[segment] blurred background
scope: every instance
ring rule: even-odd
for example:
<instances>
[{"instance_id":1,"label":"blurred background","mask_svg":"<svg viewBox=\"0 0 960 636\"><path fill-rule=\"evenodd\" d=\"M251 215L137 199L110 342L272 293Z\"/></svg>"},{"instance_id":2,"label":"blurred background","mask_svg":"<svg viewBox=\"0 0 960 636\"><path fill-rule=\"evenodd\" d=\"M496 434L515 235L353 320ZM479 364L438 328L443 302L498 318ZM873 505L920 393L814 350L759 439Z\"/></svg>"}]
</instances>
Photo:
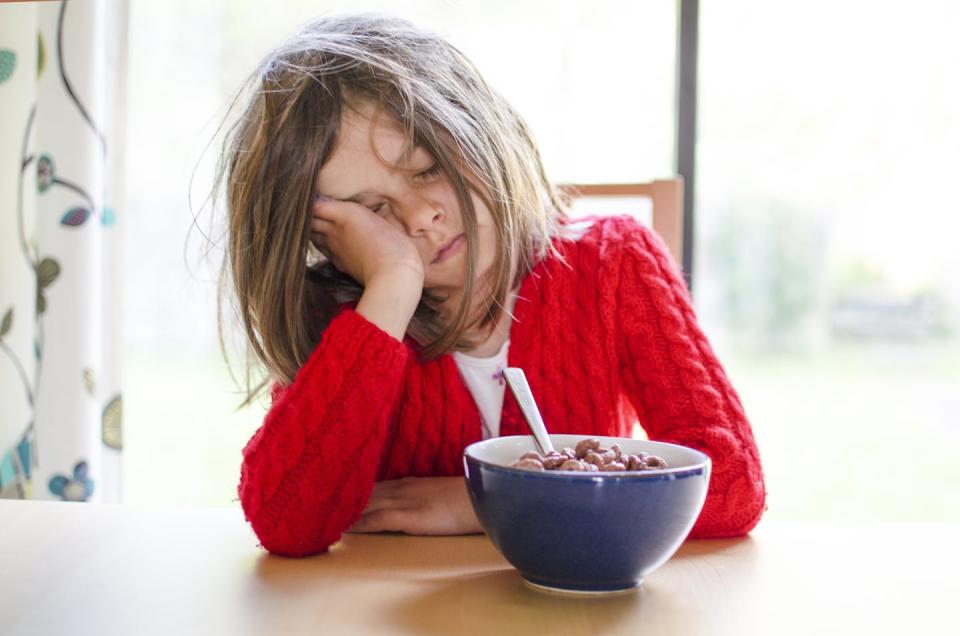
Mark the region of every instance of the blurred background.
<instances>
[{"instance_id":1,"label":"blurred background","mask_svg":"<svg viewBox=\"0 0 960 636\"><path fill-rule=\"evenodd\" d=\"M960 164L960 79L950 62L960 59L960 42L952 37L960 6L946 0L918 0L911 3L730 0L701 3L693 297L703 326L739 392L758 439L768 484L768 519L960 521L960 252L955 245L960 228L955 175ZM235 506L241 449L263 419L265 403L237 410L242 398L219 352L216 330L216 276L221 256L217 214L207 202L219 142L218 129L234 92L266 53L305 21L331 11L386 10L441 33L472 58L490 82L516 106L534 130L552 178L562 182L646 181L674 174L678 10L676 1L414 1L368 2L296 1L210 0L206 2L132 0L129 45L127 136L128 213L124 220L124 501L132 503Z\"/></svg>"}]
</instances>

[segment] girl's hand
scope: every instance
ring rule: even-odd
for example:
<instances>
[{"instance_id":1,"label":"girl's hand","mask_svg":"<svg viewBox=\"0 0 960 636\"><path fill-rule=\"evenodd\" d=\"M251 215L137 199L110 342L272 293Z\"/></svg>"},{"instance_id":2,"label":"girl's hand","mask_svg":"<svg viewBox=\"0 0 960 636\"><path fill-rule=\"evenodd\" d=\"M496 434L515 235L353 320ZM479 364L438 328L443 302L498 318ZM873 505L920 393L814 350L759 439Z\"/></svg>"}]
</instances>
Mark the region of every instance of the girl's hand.
<instances>
[{"instance_id":1,"label":"girl's hand","mask_svg":"<svg viewBox=\"0 0 960 636\"><path fill-rule=\"evenodd\" d=\"M347 274L366 288L376 277L394 275L399 271L410 274L421 283L418 293L422 292L424 265L415 244L404 232L361 204L320 197L314 206L311 228L311 240L318 249L331 260L337 269Z\"/></svg>"},{"instance_id":2,"label":"girl's hand","mask_svg":"<svg viewBox=\"0 0 960 636\"><path fill-rule=\"evenodd\" d=\"M453 535L483 533L472 506L463 477L412 478L377 482L374 486L373 494L362 516L347 532L366 533L393 531L417 535Z\"/></svg>"}]
</instances>

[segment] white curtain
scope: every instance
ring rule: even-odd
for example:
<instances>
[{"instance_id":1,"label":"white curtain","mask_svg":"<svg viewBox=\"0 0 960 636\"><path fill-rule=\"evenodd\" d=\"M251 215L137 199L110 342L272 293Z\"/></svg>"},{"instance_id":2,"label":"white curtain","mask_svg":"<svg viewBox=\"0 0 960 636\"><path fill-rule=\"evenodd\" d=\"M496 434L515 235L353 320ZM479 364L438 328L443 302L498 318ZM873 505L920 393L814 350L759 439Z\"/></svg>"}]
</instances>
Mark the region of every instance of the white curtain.
<instances>
[{"instance_id":1,"label":"white curtain","mask_svg":"<svg viewBox=\"0 0 960 636\"><path fill-rule=\"evenodd\" d=\"M120 305L121 273L120 228L123 218L122 159L124 82L128 7L126 0L64 0L56 2L0 3L0 497L108 502L119 501L122 404L120 381Z\"/></svg>"}]
</instances>

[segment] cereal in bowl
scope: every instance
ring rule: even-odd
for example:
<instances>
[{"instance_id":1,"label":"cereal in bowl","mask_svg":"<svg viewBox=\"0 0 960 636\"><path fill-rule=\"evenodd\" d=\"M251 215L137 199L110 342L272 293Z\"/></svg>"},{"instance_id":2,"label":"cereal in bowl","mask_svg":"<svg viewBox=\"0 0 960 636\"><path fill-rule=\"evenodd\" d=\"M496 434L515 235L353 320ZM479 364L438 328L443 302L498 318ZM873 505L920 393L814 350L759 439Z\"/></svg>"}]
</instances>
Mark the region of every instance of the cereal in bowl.
<instances>
[{"instance_id":1,"label":"cereal in bowl","mask_svg":"<svg viewBox=\"0 0 960 636\"><path fill-rule=\"evenodd\" d=\"M539 471L558 470L588 472L612 472L641 471L666 468L667 464L662 458L643 452L628 455L623 453L619 444L613 443L610 449L601 448L599 440L591 437L580 441L575 448L565 448L558 452L554 451L545 456L535 451L525 452L511 467Z\"/></svg>"}]
</instances>

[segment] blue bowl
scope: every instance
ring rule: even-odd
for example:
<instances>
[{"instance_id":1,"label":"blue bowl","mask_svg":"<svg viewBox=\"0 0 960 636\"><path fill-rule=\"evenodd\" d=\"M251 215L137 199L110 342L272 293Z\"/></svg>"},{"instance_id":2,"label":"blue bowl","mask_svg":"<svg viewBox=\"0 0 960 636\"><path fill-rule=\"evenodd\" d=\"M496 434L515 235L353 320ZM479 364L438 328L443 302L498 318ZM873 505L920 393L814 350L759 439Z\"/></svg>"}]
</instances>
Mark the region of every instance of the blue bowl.
<instances>
[{"instance_id":1,"label":"blue bowl","mask_svg":"<svg viewBox=\"0 0 960 636\"><path fill-rule=\"evenodd\" d=\"M709 481L711 460L698 450L672 444L613 437L596 437L605 449L618 442L625 453L634 454L640 451L660 456L667 461L668 468L638 472L607 472L533 471L509 467L525 452L535 450L532 436L511 436L488 439L468 446L463 454L468 488L479 521L499 552L535 587L582 593L611 593L638 587L643 578L670 558L682 544L702 509ZM550 435L555 448L574 447L585 435Z\"/></svg>"}]
</instances>

